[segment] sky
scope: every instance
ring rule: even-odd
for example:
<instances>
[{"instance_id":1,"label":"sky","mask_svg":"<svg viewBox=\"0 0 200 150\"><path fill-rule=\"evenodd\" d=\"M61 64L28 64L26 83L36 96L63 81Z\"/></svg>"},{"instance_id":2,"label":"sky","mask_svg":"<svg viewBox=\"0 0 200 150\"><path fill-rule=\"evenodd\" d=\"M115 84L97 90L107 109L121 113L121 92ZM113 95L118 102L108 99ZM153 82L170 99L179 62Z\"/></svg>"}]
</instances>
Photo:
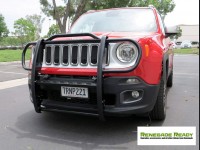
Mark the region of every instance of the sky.
<instances>
[{"instance_id":1,"label":"sky","mask_svg":"<svg viewBox=\"0 0 200 150\"><path fill-rule=\"evenodd\" d=\"M39 0L0 0L0 13L4 16L6 24L10 32L14 31L13 27L14 23L14 21L27 15L31 15L36 14L41 15L46 18L43 24L42 35L46 35L48 31L49 26L54 23L54 21L43 14L40 8L40 5ZM199 24L199 0L174 0L176 6L173 12L169 13L165 18L165 25L170 26L182 24ZM60 0L55 0L58 1L62 1Z\"/></svg>"}]
</instances>

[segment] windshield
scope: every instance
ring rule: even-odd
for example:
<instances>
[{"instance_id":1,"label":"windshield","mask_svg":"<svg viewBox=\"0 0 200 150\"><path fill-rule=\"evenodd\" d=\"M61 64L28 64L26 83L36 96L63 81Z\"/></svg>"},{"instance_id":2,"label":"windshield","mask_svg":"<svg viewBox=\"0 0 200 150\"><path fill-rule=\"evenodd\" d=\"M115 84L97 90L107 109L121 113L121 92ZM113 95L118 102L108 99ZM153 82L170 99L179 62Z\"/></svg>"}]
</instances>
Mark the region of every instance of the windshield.
<instances>
[{"instance_id":1,"label":"windshield","mask_svg":"<svg viewBox=\"0 0 200 150\"><path fill-rule=\"evenodd\" d=\"M116 10L109 10L92 13L89 13L84 15L75 23L71 29L70 33L78 33L99 32L155 32L157 31L157 27L154 14L152 10L150 9L120 9Z\"/></svg>"}]
</instances>

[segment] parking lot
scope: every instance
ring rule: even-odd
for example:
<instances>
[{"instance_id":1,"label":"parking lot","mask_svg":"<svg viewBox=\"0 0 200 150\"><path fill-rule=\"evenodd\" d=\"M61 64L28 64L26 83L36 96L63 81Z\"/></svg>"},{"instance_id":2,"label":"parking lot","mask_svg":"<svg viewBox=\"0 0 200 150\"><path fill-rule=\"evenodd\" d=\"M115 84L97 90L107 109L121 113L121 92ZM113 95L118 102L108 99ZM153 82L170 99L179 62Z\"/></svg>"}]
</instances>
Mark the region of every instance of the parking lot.
<instances>
[{"instance_id":1,"label":"parking lot","mask_svg":"<svg viewBox=\"0 0 200 150\"><path fill-rule=\"evenodd\" d=\"M100 122L97 118L85 116L57 113L44 112L40 114L35 113L32 104L29 99L29 96L26 78L26 71L22 70L20 62L12 63L0 63L0 149L5 150L85 150L161 150L195 150L199 149L199 55L175 55L174 64L174 86L168 90L167 105L167 116L164 122L152 122L151 126L195 126L197 131L197 146L137 146L137 126L146 126L150 123L148 118L135 116L120 118L108 118L106 122ZM16 79L20 79L20 84L16 84ZM8 88L8 82L10 86Z\"/></svg>"}]
</instances>

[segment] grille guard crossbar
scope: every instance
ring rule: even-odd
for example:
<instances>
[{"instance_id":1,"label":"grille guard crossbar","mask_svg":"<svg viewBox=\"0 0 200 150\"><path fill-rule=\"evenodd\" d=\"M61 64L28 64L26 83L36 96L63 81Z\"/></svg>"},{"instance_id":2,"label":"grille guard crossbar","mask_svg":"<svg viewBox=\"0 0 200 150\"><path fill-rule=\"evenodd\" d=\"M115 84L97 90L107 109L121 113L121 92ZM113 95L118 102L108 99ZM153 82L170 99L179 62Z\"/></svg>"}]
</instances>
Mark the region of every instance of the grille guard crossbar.
<instances>
[{"instance_id":1,"label":"grille guard crossbar","mask_svg":"<svg viewBox=\"0 0 200 150\"><path fill-rule=\"evenodd\" d=\"M31 89L33 102L35 109L36 112L40 113L42 108L41 107L41 100L36 96L37 94L36 88L37 88L36 82L39 78L38 76L37 63L41 58L41 53L45 46L45 44L52 44L79 43L85 43L89 42L96 43L100 43L98 54L97 75L97 106L98 110L97 110L99 117L100 120L105 120L104 113L103 89L103 77L104 73L122 73L129 72L136 68L139 63L142 53L141 49L138 43L135 41L131 39L110 39L109 40L107 36L102 36L101 39L95 35L88 33L82 33L78 34L62 34L54 35L46 40L43 39L36 42L32 42L27 44L24 48L22 54L22 66L25 70L30 71L31 71ZM139 51L139 56L134 66L124 70L105 70L105 61L104 57L105 53L105 47L106 47L108 43L121 42L131 42L136 45ZM35 46L34 55L32 63L32 68L27 68L25 64L25 57L27 49L31 46ZM71 40L65 41L67 40L57 41L51 41L56 38L67 37L79 37L81 36L88 36L93 38L94 39L80 40Z\"/></svg>"}]
</instances>

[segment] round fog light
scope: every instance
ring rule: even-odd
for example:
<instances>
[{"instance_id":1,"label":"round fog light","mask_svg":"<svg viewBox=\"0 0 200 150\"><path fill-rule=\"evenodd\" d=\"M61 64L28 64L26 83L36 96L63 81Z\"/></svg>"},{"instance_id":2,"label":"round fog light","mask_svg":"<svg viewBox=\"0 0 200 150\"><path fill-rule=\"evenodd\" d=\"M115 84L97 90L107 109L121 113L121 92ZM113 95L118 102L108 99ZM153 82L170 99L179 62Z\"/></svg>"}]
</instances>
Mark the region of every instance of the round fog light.
<instances>
[{"instance_id":1,"label":"round fog light","mask_svg":"<svg viewBox=\"0 0 200 150\"><path fill-rule=\"evenodd\" d=\"M140 95L138 91L132 91L132 97L134 98L138 98Z\"/></svg>"}]
</instances>

